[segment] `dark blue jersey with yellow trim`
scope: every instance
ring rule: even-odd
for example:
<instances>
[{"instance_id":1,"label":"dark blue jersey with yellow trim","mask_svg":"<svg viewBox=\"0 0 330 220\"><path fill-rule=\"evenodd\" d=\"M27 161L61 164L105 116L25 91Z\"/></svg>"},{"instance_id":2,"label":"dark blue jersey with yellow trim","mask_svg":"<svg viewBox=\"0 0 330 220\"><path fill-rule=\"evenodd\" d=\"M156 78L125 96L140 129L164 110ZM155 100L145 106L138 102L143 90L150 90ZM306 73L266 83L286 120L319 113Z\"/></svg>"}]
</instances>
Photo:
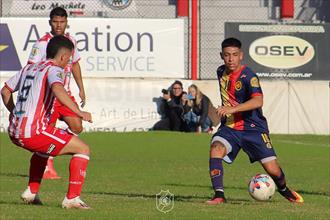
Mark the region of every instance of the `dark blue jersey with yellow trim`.
<instances>
[{"instance_id":1,"label":"dark blue jersey with yellow trim","mask_svg":"<svg viewBox=\"0 0 330 220\"><path fill-rule=\"evenodd\" d=\"M217 75L219 83L220 88L220 92L223 106L235 106L241 103L243 103L255 96L262 96L262 90L260 86L258 77L252 70L243 65L239 71L228 74L225 71L225 65L221 65L217 70ZM261 107L253 110L231 114L228 115L222 119L221 124L227 126L236 130L256 130L262 132L268 133L268 127L266 119L263 115Z\"/></svg>"}]
</instances>

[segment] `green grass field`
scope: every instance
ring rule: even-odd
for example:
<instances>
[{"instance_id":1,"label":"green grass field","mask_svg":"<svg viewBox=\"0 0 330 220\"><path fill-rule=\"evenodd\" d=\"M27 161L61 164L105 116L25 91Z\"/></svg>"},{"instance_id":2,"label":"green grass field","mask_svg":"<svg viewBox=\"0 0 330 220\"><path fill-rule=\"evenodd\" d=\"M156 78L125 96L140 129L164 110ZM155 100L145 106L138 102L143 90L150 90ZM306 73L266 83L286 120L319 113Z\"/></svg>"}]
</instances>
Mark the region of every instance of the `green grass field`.
<instances>
[{"instance_id":1,"label":"green grass field","mask_svg":"<svg viewBox=\"0 0 330 220\"><path fill-rule=\"evenodd\" d=\"M271 135L272 140L279 158L280 163L287 176L288 185L298 191L305 198L305 204L301 205L289 203L277 193L270 202L256 202L248 194L247 185L251 177L257 173L264 173L259 163L250 164L246 155L242 151L233 165L225 165L225 191L229 203L216 206L207 206L204 202L212 196L208 171L208 156L210 135L201 134L150 132L148 133L87 133L80 136L91 145L92 153L82 197L93 209L88 211L76 210L63 210L60 206L67 189L68 169L69 156L55 158L55 166L62 179L58 180L44 180L41 189L40 196L44 204L43 206L32 206L23 204L20 199L20 194L26 188L30 153L11 144L6 134L0 133L0 178L0 219L155 219L289 219L330 219L330 155L329 136L295 135ZM156 194L163 190L168 190L175 195L174 209L167 213L162 213L156 209Z\"/></svg>"}]
</instances>

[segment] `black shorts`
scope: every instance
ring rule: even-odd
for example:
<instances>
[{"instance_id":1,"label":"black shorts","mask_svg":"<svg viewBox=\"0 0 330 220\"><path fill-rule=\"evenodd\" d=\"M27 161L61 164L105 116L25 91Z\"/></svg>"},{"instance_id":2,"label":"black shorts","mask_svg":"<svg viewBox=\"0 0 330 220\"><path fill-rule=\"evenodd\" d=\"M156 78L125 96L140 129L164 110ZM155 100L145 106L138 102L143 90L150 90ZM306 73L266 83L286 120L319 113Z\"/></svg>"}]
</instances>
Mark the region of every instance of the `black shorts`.
<instances>
[{"instance_id":1,"label":"black shorts","mask_svg":"<svg viewBox=\"0 0 330 220\"><path fill-rule=\"evenodd\" d=\"M259 161L263 163L276 159L276 155L269 137L269 133L264 133L257 131L252 130L246 131L241 131L235 130L226 126L221 126L216 133L212 136L211 144L216 141L219 141L224 144L227 150L227 155L223 158L226 163L232 163L235 159L241 148L248 155L251 163L256 162L254 161Z\"/></svg>"}]
</instances>

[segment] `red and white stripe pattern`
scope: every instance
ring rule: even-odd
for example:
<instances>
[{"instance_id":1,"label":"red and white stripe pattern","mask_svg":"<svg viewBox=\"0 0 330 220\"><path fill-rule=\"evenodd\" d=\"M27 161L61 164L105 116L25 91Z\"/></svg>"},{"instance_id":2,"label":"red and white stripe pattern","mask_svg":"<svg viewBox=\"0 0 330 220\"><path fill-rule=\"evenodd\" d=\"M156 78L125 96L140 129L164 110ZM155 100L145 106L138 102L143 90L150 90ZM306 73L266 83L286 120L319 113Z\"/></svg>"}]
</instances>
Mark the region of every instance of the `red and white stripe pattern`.
<instances>
[{"instance_id":1,"label":"red and white stripe pattern","mask_svg":"<svg viewBox=\"0 0 330 220\"><path fill-rule=\"evenodd\" d=\"M54 37L51 33L47 33L34 44L30 54L28 62L29 64L34 63L41 61L46 61L46 50L49 40L53 38ZM72 51L72 55L69 62L65 68L64 70L65 74L64 83L64 87L70 96L71 95L70 84L73 64L79 61L80 60L80 56L77 48L77 44L76 41L73 36L71 36L68 32L64 35L72 41L74 45L74 49Z\"/></svg>"},{"instance_id":2,"label":"red and white stripe pattern","mask_svg":"<svg viewBox=\"0 0 330 220\"><path fill-rule=\"evenodd\" d=\"M55 97L52 92L51 87L54 83L59 83L63 84L63 69L55 65L50 61L43 61L33 64L29 64L14 76L5 82L5 86L12 92L18 91L17 99L15 108L13 112L13 116L11 119L9 127L9 135L16 138L29 138L40 133L45 130L48 124L49 118Z\"/></svg>"}]
</instances>

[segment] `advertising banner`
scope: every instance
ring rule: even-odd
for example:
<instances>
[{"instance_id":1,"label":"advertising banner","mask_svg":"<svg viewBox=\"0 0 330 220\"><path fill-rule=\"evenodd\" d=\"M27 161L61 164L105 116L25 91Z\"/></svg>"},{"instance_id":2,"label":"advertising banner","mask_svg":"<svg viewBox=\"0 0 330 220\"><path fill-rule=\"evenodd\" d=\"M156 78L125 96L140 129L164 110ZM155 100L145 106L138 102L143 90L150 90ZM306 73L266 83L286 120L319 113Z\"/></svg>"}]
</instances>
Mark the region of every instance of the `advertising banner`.
<instances>
[{"instance_id":1,"label":"advertising banner","mask_svg":"<svg viewBox=\"0 0 330 220\"><path fill-rule=\"evenodd\" d=\"M229 22L225 24L225 37L234 37L242 40L242 48L245 53L244 62L246 64L257 73L259 77L270 79L297 79L320 80L329 80L330 70L330 65L329 61L330 53L330 24L277 24L255 23L235 23Z\"/></svg>"},{"instance_id":2,"label":"advertising banner","mask_svg":"<svg viewBox=\"0 0 330 220\"><path fill-rule=\"evenodd\" d=\"M170 79L140 79L98 78L89 78L84 80L84 85L86 93L86 105L82 110L92 112L93 123L83 122L83 125L86 132L119 132L142 131L148 131L155 123L161 119L161 115L164 114L162 106L163 106L162 89L167 89L175 81ZM3 104L0 95L0 132L7 132L9 113ZM80 101L77 86L73 83L71 85L72 92L78 104ZM185 90L191 84L191 80L182 80ZM63 128L67 127L65 123L58 120L56 126ZM8 78L1 78L0 82L1 88ZM16 96L14 100L16 103Z\"/></svg>"},{"instance_id":3,"label":"advertising banner","mask_svg":"<svg viewBox=\"0 0 330 220\"><path fill-rule=\"evenodd\" d=\"M50 11L51 10L56 7L61 7L67 10L68 14L73 15L71 14L78 15L86 15L87 13L86 12L91 10L95 8L97 9L101 8L101 1L65 1L61 0L55 1L51 1L29 0L30 1L22 0L13 0L10 9L10 14L13 16L18 16L24 14L24 8L30 11L30 15L33 16L48 16L48 15Z\"/></svg>"},{"instance_id":4,"label":"advertising banner","mask_svg":"<svg viewBox=\"0 0 330 220\"><path fill-rule=\"evenodd\" d=\"M77 0L21 0L11 0L10 9L10 15L13 17L17 16L18 17L26 14L26 11L29 11L29 16L41 17L42 16L47 16L52 9L56 7L61 7L67 10L68 14L71 16L84 16L93 17L98 16L98 13L120 11L124 10L127 12L136 11L136 5L135 7L136 0L83 0L85 1Z\"/></svg>"},{"instance_id":5,"label":"advertising banner","mask_svg":"<svg viewBox=\"0 0 330 220\"><path fill-rule=\"evenodd\" d=\"M84 82L86 94L86 105L82 110L92 112L93 123L83 122L84 132L119 132L148 131L156 122L160 120L164 112L164 108L162 94L162 89L167 89L175 80L165 79L95 78L86 78ZM262 84L263 92L265 97L264 102L263 111L268 121L269 128L271 133L294 134L318 134L329 135L329 107L330 103L323 100L330 100L329 85L327 81L315 81L293 80L289 82L282 80L271 81L263 79ZM188 86L192 83L196 84L203 93L209 97L215 107L221 105L219 93L219 85L217 80L200 80L196 81L186 80L182 80L184 90L187 91ZM7 132L9 113L3 104L0 104L0 132ZM80 102L77 89L74 83L71 84L72 91L78 103ZM67 128L64 122L57 121L56 127ZM0 78L0 85L4 85L8 78ZM2 103L1 96L0 97L0 103ZM217 132L216 127L213 132ZM314 95L317 90L317 96Z\"/></svg>"},{"instance_id":6,"label":"advertising banner","mask_svg":"<svg viewBox=\"0 0 330 220\"><path fill-rule=\"evenodd\" d=\"M69 26L66 30L77 40L77 45L81 58L80 64L83 76L94 77L151 77L174 78L184 78L184 23L182 19L115 19L93 18L70 18L68 22ZM48 22L48 18L1 18L0 29L1 38L0 41L0 70L2 76L12 75L12 71L16 71L26 64L32 47L35 42L47 32L51 30Z\"/></svg>"}]
</instances>

